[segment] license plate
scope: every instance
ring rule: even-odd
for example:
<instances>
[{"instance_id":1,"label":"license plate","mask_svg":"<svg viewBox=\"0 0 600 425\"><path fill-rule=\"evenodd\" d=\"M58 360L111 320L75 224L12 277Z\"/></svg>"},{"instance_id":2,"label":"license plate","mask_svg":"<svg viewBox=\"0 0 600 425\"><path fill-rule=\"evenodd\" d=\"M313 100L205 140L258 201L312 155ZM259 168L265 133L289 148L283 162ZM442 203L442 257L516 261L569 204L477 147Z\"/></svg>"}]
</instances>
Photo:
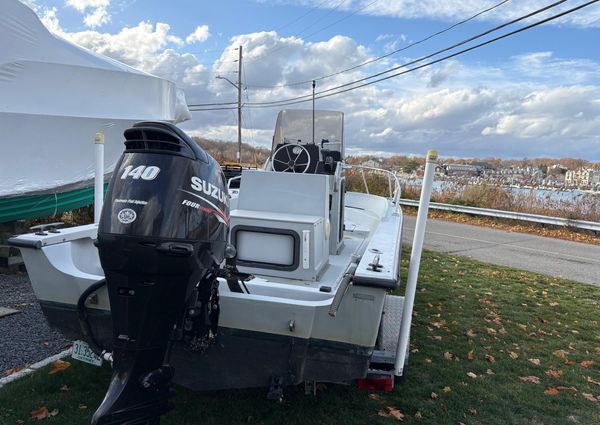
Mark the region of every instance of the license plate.
<instances>
[{"instance_id":1,"label":"license plate","mask_svg":"<svg viewBox=\"0 0 600 425\"><path fill-rule=\"evenodd\" d=\"M102 366L102 358L95 354L86 342L81 340L77 340L73 342L72 354L72 358L79 360L83 362L97 366Z\"/></svg>"}]
</instances>

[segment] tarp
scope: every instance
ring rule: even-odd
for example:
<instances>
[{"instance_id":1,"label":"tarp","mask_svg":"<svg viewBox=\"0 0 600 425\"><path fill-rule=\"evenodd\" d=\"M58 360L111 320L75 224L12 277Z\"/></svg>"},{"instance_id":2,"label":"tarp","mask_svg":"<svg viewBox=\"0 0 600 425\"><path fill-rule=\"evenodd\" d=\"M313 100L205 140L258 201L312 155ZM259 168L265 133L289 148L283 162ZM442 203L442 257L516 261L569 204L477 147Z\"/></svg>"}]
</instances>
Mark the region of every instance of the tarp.
<instances>
[{"instance_id":1,"label":"tarp","mask_svg":"<svg viewBox=\"0 0 600 425\"><path fill-rule=\"evenodd\" d=\"M86 187L49 194L45 194L3 198L0 198L0 223L44 217L57 216L65 212L70 211L92 204L94 201L94 186ZM105 185L105 192L108 186L109 185Z\"/></svg>"},{"instance_id":2,"label":"tarp","mask_svg":"<svg viewBox=\"0 0 600 425\"><path fill-rule=\"evenodd\" d=\"M111 172L123 150L123 130L139 120L159 120L177 122L190 118L183 93L173 82L143 72L75 45L49 32L30 8L16 0L0 0L0 198L28 195L61 193L68 186L70 191L79 184L88 184L94 173L94 136L97 131L105 133L105 172Z\"/></svg>"}]
</instances>

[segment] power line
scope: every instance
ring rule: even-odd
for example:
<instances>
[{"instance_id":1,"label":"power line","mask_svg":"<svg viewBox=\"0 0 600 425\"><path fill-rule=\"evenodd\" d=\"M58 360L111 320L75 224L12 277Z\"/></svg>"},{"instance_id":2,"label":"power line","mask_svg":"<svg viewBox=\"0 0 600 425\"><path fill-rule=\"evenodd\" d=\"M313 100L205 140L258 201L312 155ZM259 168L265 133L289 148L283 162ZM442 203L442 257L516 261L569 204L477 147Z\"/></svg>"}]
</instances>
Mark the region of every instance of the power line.
<instances>
[{"instance_id":1,"label":"power line","mask_svg":"<svg viewBox=\"0 0 600 425\"><path fill-rule=\"evenodd\" d=\"M356 86L337 91L333 93L323 94L335 90L364 81L407 66L408 64L393 68L387 71L346 84L317 93L316 99L321 99L350 91L367 86L428 67L443 61L466 53L508 37L522 32L567 15L596 3L600 0L592 0L588 2L572 8L534 23L502 35L443 57L427 63L387 76ZM302 96L285 100L269 102L247 104L246 106L252 108L259 108L278 107L285 106L307 102L311 100L312 95L308 95L309 99L299 100L308 96ZM527 18L556 6L567 0L563 0L552 4L498 27L501 28L523 19ZM207 108L191 111L203 111L225 109L235 109L233 108ZM496 30L497 28L485 32L484 35ZM435 53L427 56L427 58L432 57L438 53ZM472 40L480 37L476 36L470 39ZM451 48L446 48L441 51L446 51Z\"/></svg>"},{"instance_id":2,"label":"power line","mask_svg":"<svg viewBox=\"0 0 600 425\"><path fill-rule=\"evenodd\" d=\"M308 80L291 83L270 86L260 85L246 84L246 87L261 88L272 88L296 86L310 83L313 81L319 81L354 70L378 61L415 46L444 33L449 31L509 2L511 0L504 0L473 15L446 28L408 45L404 47L346 69L342 70L320 77L312 78ZM332 26L367 8L375 2L375 0L366 6L335 22L328 26ZM314 7L291 23L295 22L313 11L328 1L325 0ZM190 106L212 106L212 104L200 104L198 105L187 105ZM275 30L278 31L288 25L285 25ZM218 103L217 105L234 103L230 102L228 103ZM313 36L316 32L309 35ZM199 71L202 72L208 72L210 71ZM277 51L276 49L270 53ZM341 4L339 3L336 8ZM210 72L216 74L218 73Z\"/></svg>"},{"instance_id":3,"label":"power line","mask_svg":"<svg viewBox=\"0 0 600 425\"><path fill-rule=\"evenodd\" d=\"M186 106L191 107L200 107L213 106L232 105L237 105L237 102L233 101L235 102L225 102L209 103L189 104Z\"/></svg>"},{"instance_id":4,"label":"power line","mask_svg":"<svg viewBox=\"0 0 600 425\"><path fill-rule=\"evenodd\" d=\"M375 3L380 0L375 0L364 6L347 15L346 16L335 21L304 37L306 39L310 38L316 34L325 30L351 17ZM250 61L260 59L264 59L264 57L290 47L288 45L284 45L267 52L259 58L253 58L247 59ZM334 8L332 8L326 16L332 13L340 7L346 1L344 0L339 1ZM298 37L305 31L309 28L313 26L319 21L323 19L323 17L314 22L303 30L295 35L293 37Z\"/></svg>"},{"instance_id":5,"label":"power line","mask_svg":"<svg viewBox=\"0 0 600 425\"><path fill-rule=\"evenodd\" d=\"M423 61L440 54L456 48L496 31L546 11L563 3L568 0L560 0L556 2L500 25L481 33L463 40L450 46L418 58L403 64L375 74L347 83L326 89L317 93L319 95L375 78ZM285 103L301 99L312 98L312 94L299 96L292 98L279 100L275 101L255 103L250 104L250 106Z\"/></svg>"},{"instance_id":6,"label":"power line","mask_svg":"<svg viewBox=\"0 0 600 425\"><path fill-rule=\"evenodd\" d=\"M261 88L269 88L288 87L307 84L311 83L314 80L319 81L351 71L376 62L408 49L415 46L423 43L433 38L449 31L474 19L482 15L503 5L512 0L504 0L469 17L452 25L408 45L383 55L348 68L323 76L302 81L270 86L261 86L249 84L248 87Z\"/></svg>"},{"instance_id":7,"label":"power line","mask_svg":"<svg viewBox=\"0 0 600 425\"><path fill-rule=\"evenodd\" d=\"M336 92L315 97L316 99L320 99L329 97L350 91L367 86L421 69L438 63L443 61L466 53L489 44L530 29L559 18L596 3L600 0L592 0L588 2L542 20L518 29L494 38L470 47L427 63L418 66L410 69L365 83L358 86L344 89ZM275 105L248 105L248 107L260 108L277 107L285 106L307 102L313 99L306 99Z\"/></svg>"},{"instance_id":8,"label":"power line","mask_svg":"<svg viewBox=\"0 0 600 425\"><path fill-rule=\"evenodd\" d=\"M275 29L276 32L278 32L296 22L297 22L317 9L321 6L329 1L330 0L325 0L314 6L309 10L300 16L293 20Z\"/></svg>"}]
</instances>

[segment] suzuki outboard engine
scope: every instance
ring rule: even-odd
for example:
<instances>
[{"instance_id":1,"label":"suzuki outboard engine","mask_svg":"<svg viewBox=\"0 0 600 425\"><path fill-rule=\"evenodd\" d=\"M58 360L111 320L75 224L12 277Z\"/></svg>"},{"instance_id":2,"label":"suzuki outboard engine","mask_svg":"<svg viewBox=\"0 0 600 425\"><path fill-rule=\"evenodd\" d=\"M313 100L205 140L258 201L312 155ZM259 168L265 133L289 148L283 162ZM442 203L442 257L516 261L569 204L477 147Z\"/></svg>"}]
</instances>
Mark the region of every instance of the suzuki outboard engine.
<instances>
[{"instance_id":1,"label":"suzuki outboard engine","mask_svg":"<svg viewBox=\"0 0 600 425\"><path fill-rule=\"evenodd\" d=\"M174 371L168 363L169 350L174 339L183 335L187 301L204 301L205 325L212 319L215 332L218 315L217 273L226 249L229 217L228 200L225 179L218 164L178 128L171 124L156 122L140 122L125 131L125 150L113 174L102 212L97 243L101 264L105 272L113 322L113 375L105 398L93 417L92 424L158 424L160 416L170 410L170 384Z\"/></svg>"}]
</instances>

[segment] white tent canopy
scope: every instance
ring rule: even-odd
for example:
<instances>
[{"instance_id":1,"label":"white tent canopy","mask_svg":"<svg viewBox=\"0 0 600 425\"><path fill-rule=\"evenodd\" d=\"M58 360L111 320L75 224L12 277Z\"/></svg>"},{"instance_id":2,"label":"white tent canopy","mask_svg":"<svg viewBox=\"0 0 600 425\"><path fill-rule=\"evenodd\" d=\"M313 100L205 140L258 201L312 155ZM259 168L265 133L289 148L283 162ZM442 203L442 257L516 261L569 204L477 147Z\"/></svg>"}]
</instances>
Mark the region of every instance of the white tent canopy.
<instances>
[{"instance_id":1,"label":"white tent canopy","mask_svg":"<svg viewBox=\"0 0 600 425\"><path fill-rule=\"evenodd\" d=\"M179 122L190 118L183 93L173 82L145 73L111 59L86 50L50 33L32 10L17 0L0 0L0 147L0 198L34 193L53 192L83 184L93 178L94 150L93 143L95 132L105 133L105 168L108 173L112 171L123 149L123 130L139 120L159 120Z\"/></svg>"}]
</instances>

